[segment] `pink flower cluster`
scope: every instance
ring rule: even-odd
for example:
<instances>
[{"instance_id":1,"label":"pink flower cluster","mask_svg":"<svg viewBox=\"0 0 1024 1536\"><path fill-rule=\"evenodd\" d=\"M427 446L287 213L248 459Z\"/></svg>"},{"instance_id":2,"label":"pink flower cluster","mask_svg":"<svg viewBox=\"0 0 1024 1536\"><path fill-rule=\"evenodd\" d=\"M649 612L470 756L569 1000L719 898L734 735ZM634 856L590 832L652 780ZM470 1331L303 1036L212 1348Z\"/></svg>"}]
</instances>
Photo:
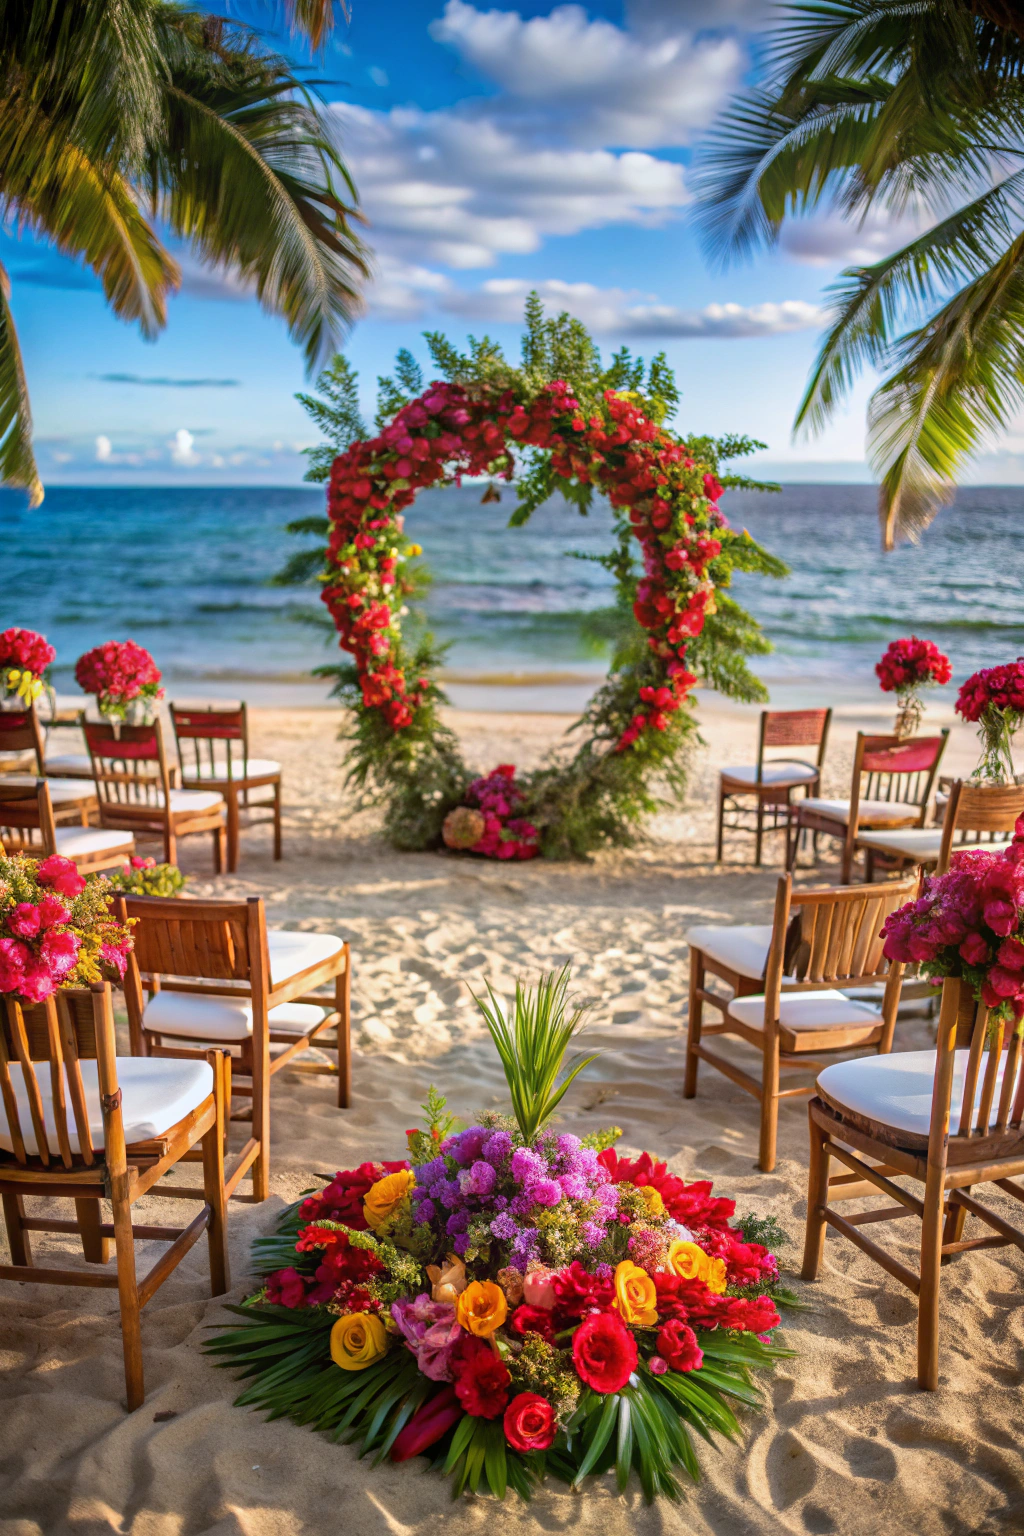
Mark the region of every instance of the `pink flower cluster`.
<instances>
[{"instance_id":1,"label":"pink flower cluster","mask_svg":"<svg viewBox=\"0 0 1024 1536\"><path fill-rule=\"evenodd\" d=\"M959 691L955 709L968 722L978 722L988 710L1019 714L1024 712L1024 658L1019 658L1014 662L980 670L966 680Z\"/></svg>"},{"instance_id":2,"label":"pink flower cluster","mask_svg":"<svg viewBox=\"0 0 1024 1536\"><path fill-rule=\"evenodd\" d=\"M163 690L158 687L162 676L149 652L129 639L124 642L107 642L83 654L75 664L75 679L84 692L96 695L99 700L124 703L144 695L151 698L161 698Z\"/></svg>"},{"instance_id":3,"label":"pink flower cluster","mask_svg":"<svg viewBox=\"0 0 1024 1536\"><path fill-rule=\"evenodd\" d=\"M527 820L513 814L523 799L523 791L514 783L515 767L509 763L497 766L490 774L473 780L466 791L465 804L479 809L485 820L484 832L469 851L504 860L529 860L539 854L539 836L537 828Z\"/></svg>"},{"instance_id":4,"label":"pink flower cluster","mask_svg":"<svg viewBox=\"0 0 1024 1536\"><path fill-rule=\"evenodd\" d=\"M950 681L952 674L951 662L933 642L913 636L892 641L875 668L882 691L902 693L930 684L943 685Z\"/></svg>"},{"instance_id":5,"label":"pink flower cluster","mask_svg":"<svg viewBox=\"0 0 1024 1536\"><path fill-rule=\"evenodd\" d=\"M36 677L41 677L56 655L55 649L38 633L23 628L10 628L0 633L0 670L11 668L27 671Z\"/></svg>"},{"instance_id":6,"label":"pink flower cluster","mask_svg":"<svg viewBox=\"0 0 1024 1536\"><path fill-rule=\"evenodd\" d=\"M1008 1020L1024 1018L1024 815L1017 819L1014 839L1008 848L998 851L975 849L953 854L947 874L926 879L922 896L891 914L883 928L886 957L903 963L918 962L931 977L956 976L969 979L976 998Z\"/></svg>"},{"instance_id":7,"label":"pink flower cluster","mask_svg":"<svg viewBox=\"0 0 1024 1536\"><path fill-rule=\"evenodd\" d=\"M79 936L68 929L72 914L62 897L72 898L85 889L85 882L71 861L52 855L37 866L37 880L41 887L48 888L37 903L24 901L0 912L0 993L17 994L30 1003L38 1003L53 995L77 962L81 943Z\"/></svg>"}]
</instances>

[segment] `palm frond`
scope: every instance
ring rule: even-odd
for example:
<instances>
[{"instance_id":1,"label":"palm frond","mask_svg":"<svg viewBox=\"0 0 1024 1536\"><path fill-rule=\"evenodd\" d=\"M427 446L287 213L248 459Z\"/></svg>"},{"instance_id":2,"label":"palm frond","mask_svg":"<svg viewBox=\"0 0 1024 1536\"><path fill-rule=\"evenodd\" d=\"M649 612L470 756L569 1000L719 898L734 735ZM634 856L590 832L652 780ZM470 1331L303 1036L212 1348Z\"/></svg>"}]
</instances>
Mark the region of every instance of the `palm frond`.
<instances>
[{"instance_id":1,"label":"palm frond","mask_svg":"<svg viewBox=\"0 0 1024 1536\"><path fill-rule=\"evenodd\" d=\"M31 441L31 412L18 338L10 305L10 286L7 272L0 266L0 476L4 483L28 491L30 506L38 506L44 498L44 490L38 474Z\"/></svg>"}]
</instances>

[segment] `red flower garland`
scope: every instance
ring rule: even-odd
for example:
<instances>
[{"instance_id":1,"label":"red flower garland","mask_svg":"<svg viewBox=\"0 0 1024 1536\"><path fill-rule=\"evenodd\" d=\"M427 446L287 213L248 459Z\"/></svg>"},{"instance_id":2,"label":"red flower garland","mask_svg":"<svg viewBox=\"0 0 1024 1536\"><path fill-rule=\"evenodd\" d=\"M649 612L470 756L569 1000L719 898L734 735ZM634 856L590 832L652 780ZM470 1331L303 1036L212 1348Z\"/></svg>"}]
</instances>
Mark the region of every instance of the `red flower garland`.
<instances>
[{"instance_id":1,"label":"red flower garland","mask_svg":"<svg viewBox=\"0 0 1024 1536\"><path fill-rule=\"evenodd\" d=\"M644 573L633 609L665 671L662 685L642 688L639 707L615 748L626 751L646 729L664 730L696 680L685 664L687 646L714 610L714 589L707 568L722 549L714 530L726 526L716 506L723 487L687 454L685 445L650 420L625 396L606 391L602 410L585 419L569 385L556 380L527 401L516 400L514 390L434 382L421 398L407 404L378 437L353 443L333 464L328 501L331 530L328 546L329 579L320 593L335 622L341 647L354 656L365 708L378 710L395 732L410 726L429 695L430 679L422 677L411 684L393 654L400 635L395 591L403 513L422 488L496 470L510 479L514 468L508 442L546 449L557 476L593 485L627 516L643 551Z\"/></svg>"}]
</instances>

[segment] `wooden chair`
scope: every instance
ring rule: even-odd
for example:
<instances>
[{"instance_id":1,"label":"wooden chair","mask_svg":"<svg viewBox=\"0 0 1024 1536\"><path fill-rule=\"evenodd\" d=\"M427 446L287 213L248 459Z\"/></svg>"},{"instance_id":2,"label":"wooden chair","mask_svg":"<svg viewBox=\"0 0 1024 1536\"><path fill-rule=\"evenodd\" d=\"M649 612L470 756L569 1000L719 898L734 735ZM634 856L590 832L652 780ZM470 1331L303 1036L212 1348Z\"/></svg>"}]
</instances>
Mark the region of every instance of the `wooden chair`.
<instances>
[{"instance_id":1,"label":"wooden chair","mask_svg":"<svg viewBox=\"0 0 1024 1536\"><path fill-rule=\"evenodd\" d=\"M0 841L6 854L23 853L39 860L55 854L72 860L82 875L122 868L135 852L135 838L122 832L89 827L55 825L50 796L50 781L44 778L22 782L21 777L3 776L0 780Z\"/></svg>"},{"instance_id":2,"label":"wooden chair","mask_svg":"<svg viewBox=\"0 0 1024 1536\"><path fill-rule=\"evenodd\" d=\"M212 1294L222 1295L229 1287L223 1184L224 1052L212 1051L203 1060L157 1061L117 1058L109 984L98 984L89 989L63 991L43 1005L23 1007L9 996L0 1005L0 1190L12 1261L0 1266L0 1279L23 1282L118 1288L128 1409L139 1408L144 1398L140 1311L205 1230L208 1236ZM31 1234L35 1232L80 1233L86 1262L96 1266L108 1262L111 1237L116 1248L116 1275L88 1269L46 1267L33 1262ZM202 1211L184 1228L132 1223L132 1205L146 1194L201 1200ZM164 1185L166 1175L197 1142L202 1146L203 1189ZM26 1212L27 1196L75 1199L76 1220L54 1219ZM136 1275L134 1241L157 1240L171 1245L143 1278ZM102 1222L100 1201L111 1201L112 1222Z\"/></svg>"},{"instance_id":3,"label":"wooden chair","mask_svg":"<svg viewBox=\"0 0 1024 1536\"><path fill-rule=\"evenodd\" d=\"M1011 840L1016 820L1024 811L1024 786L975 785L953 780L940 826L868 833L857 836L857 847L865 851L867 880L872 880L877 870L908 865L935 866L938 873L945 873L952 852L981 847L995 850L1007 846Z\"/></svg>"},{"instance_id":4,"label":"wooden chair","mask_svg":"<svg viewBox=\"0 0 1024 1536\"><path fill-rule=\"evenodd\" d=\"M806 796L818 791L832 713L831 709L801 711L763 711L760 717L757 763L752 766L729 767L720 771L716 861L723 859L724 830L752 830L745 818L754 817L755 864L761 864L765 810L772 812L771 830L788 829L793 790L802 788ZM766 760L766 748L817 747L816 762L810 763L786 755ZM753 798L754 807L740 803ZM727 823L727 813L734 818ZM780 821L780 809L785 811Z\"/></svg>"},{"instance_id":5,"label":"wooden chair","mask_svg":"<svg viewBox=\"0 0 1024 1536\"><path fill-rule=\"evenodd\" d=\"M966 983L948 977L943 984L936 1049L835 1064L822 1073L809 1108L811 1154L803 1279L815 1280L822 1258L826 1224L842 1234L918 1297L918 1385L934 1391L939 1381L939 1300L941 1264L956 1254L1014 1244L1024 1250L1024 1233L973 1197L974 1185L992 1184L1004 1194L1024 1203L1024 1188L1012 1181L1024 1171L1024 1075L1021 1071L1021 1039L1015 1030L989 1025L988 1010L976 1004ZM920 1269L916 1272L861 1234L862 1225L914 1216L921 1218ZM834 1206L845 1199L887 1196L887 1207L843 1216ZM967 1214L977 1216L989 1230L983 1236L962 1237ZM923 1185L923 1199L892 1181L905 1175ZM846 1171L830 1178L829 1163L833 1157Z\"/></svg>"},{"instance_id":6,"label":"wooden chair","mask_svg":"<svg viewBox=\"0 0 1024 1536\"><path fill-rule=\"evenodd\" d=\"M891 1050L904 968L884 961L880 930L887 915L917 894L917 875L883 885L844 887L794 892L789 874L779 878L772 931L763 986L757 994L724 998L701 989L695 1003L691 970L691 1010L688 1022L687 1055L684 1098L696 1095L698 1063L705 1060L760 1102L759 1166L769 1173L775 1166L779 1100L815 1092L811 1085L780 1089L780 1070L817 1068L823 1064L808 1053L871 1046L883 1054ZM705 1038L714 1035L737 1035L762 1053L762 1071L759 1079L705 1046ZM881 1010L845 995L846 989L885 984ZM720 1024L703 1023L703 1003L711 1003L721 1014Z\"/></svg>"},{"instance_id":7,"label":"wooden chair","mask_svg":"<svg viewBox=\"0 0 1024 1536\"><path fill-rule=\"evenodd\" d=\"M212 836L215 873L223 872L226 851L225 804L220 793L172 788L160 719L151 724L135 726L83 722L98 797L100 824L105 828L128 829L138 836L161 838L165 862L177 863L177 840L185 836L207 832Z\"/></svg>"},{"instance_id":8,"label":"wooden chair","mask_svg":"<svg viewBox=\"0 0 1024 1536\"><path fill-rule=\"evenodd\" d=\"M230 873L238 867L240 812L268 808L270 816L247 816L247 825L272 824L275 862L282 858L281 811L281 765L277 761L249 757L247 709L244 702L237 706L206 705L194 708L171 703L170 710L176 736L183 786L187 789L214 789L223 796L227 809L227 866ZM272 792L269 800L257 794L268 788Z\"/></svg>"},{"instance_id":9,"label":"wooden chair","mask_svg":"<svg viewBox=\"0 0 1024 1536\"><path fill-rule=\"evenodd\" d=\"M203 1051L195 1042L208 1042L237 1052L232 1091L252 1099L252 1135L227 1179L230 1195L251 1166L254 1199L265 1200L269 1191L269 1097L271 1077L316 1042L323 1030L336 1026L339 1107L348 1107L351 1087L350 1008L351 967L348 943L332 935L267 929L261 897L239 902L118 896L114 905L119 920L138 919L133 929L134 947L124 979L133 1054L161 1055L168 1039L181 1051ZM334 999L312 996L317 988L333 982Z\"/></svg>"},{"instance_id":10,"label":"wooden chair","mask_svg":"<svg viewBox=\"0 0 1024 1536\"><path fill-rule=\"evenodd\" d=\"M47 776L43 733L34 705L21 710L0 710L0 754L13 753L22 754L28 773L13 771L3 773L4 780L33 786L37 777ZM94 785L78 777L64 778L49 776L49 786L53 815L55 823L77 822L83 827L89 825L89 818L99 810Z\"/></svg>"},{"instance_id":11,"label":"wooden chair","mask_svg":"<svg viewBox=\"0 0 1024 1536\"><path fill-rule=\"evenodd\" d=\"M921 827L925 826L938 767L949 736L948 727L936 736L902 740L894 735L880 736L857 733L850 799L832 800L809 797L798 805L791 826L786 868L794 868L802 833L812 831L815 849L819 832L839 840L843 843L841 877L844 885L851 879L858 838L863 829Z\"/></svg>"}]
</instances>

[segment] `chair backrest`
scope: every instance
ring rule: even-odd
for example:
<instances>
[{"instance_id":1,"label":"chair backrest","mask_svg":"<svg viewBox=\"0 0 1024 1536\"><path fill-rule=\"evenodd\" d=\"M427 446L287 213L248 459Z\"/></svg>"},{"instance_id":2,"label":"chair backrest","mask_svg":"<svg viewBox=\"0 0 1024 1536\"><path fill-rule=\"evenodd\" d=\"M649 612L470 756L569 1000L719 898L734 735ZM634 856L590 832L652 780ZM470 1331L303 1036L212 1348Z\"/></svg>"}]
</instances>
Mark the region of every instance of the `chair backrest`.
<instances>
[{"instance_id":1,"label":"chair backrest","mask_svg":"<svg viewBox=\"0 0 1024 1536\"><path fill-rule=\"evenodd\" d=\"M1021 1038L1015 1026L990 1022L989 1009L974 1000L969 984L957 978L944 979L937 1038L928 1156L929 1164L974 1162L1016 1155L1019 1160L1024 1143L1024 1077ZM969 1049L960 1114L951 1121L951 1106L957 1049Z\"/></svg>"},{"instance_id":2,"label":"chair backrest","mask_svg":"<svg viewBox=\"0 0 1024 1536\"><path fill-rule=\"evenodd\" d=\"M141 1048L141 1022L143 1006L143 977L182 981L187 986L204 982L238 982L240 992L253 1000L255 1026L258 1014L265 1019L270 972L263 898L249 898L244 901L115 896L114 913L120 923L133 920L133 949L129 957L123 981L134 1053Z\"/></svg>"},{"instance_id":3,"label":"chair backrest","mask_svg":"<svg viewBox=\"0 0 1024 1536\"><path fill-rule=\"evenodd\" d=\"M34 755L37 773L44 774L44 744L42 732L34 706L30 706L24 709L10 710L0 710L0 754L15 753L30 753Z\"/></svg>"},{"instance_id":4,"label":"chair backrest","mask_svg":"<svg viewBox=\"0 0 1024 1536\"><path fill-rule=\"evenodd\" d=\"M169 806L170 780L161 724L158 718L149 725L119 725L85 720L83 724L102 820L104 808L147 807L155 810L162 803L163 814Z\"/></svg>"},{"instance_id":5,"label":"chair backrest","mask_svg":"<svg viewBox=\"0 0 1024 1536\"><path fill-rule=\"evenodd\" d=\"M939 875L946 872L958 836L962 842L965 834L1012 834L1018 817L1024 814L1024 785L975 785L958 780L952 785L943 823L943 835L936 871Z\"/></svg>"},{"instance_id":6,"label":"chair backrest","mask_svg":"<svg viewBox=\"0 0 1024 1536\"><path fill-rule=\"evenodd\" d=\"M785 983L788 990L866 985L885 980L891 969L883 954L882 925L890 913L916 896L921 881L917 871L900 879L871 885L842 886L793 891L791 875L779 877L773 932L765 978L770 981L773 961L778 962L780 984L784 976L796 978Z\"/></svg>"},{"instance_id":7,"label":"chair backrest","mask_svg":"<svg viewBox=\"0 0 1024 1536\"><path fill-rule=\"evenodd\" d=\"M757 769L757 782L761 780L765 762L804 763L789 751L769 759L765 756L767 748L817 747L816 761L805 766L820 768L823 764L832 712L828 709L792 711L763 711L760 718Z\"/></svg>"},{"instance_id":8,"label":"chair backrest","mask_svg":"<svg viewBox=\"0 0 1024 1536\"><path fill-rule=\"evenodd\" d=\"M171 702L170 709L182 769L184 776L213 776L222 772L228 780L247 777L249 752L246 704L220 706L213 704L193 708Z\"/></svg>"},{"instance_id":9,"label":"chair backrest","mask_svg":"<svg viewBox=\"0 0 1024 1536\"><path fill-rule=\"evenodd\" d=\"M0 775L0 841L7 853L23 852L42 859L56 852L56 841L53 812L49 786L45 778L36 779L35 785L6 783Z\"/></svg>"},{"instance_id":10,"label":"chair backrest","mask_svg":"<svg viewBox=\"0 0 1024 1536\"><path fill-rule=\"evenodd\" d=\"M114 1024L109 983L99 983L87 988L62 990L42 1004L25 1006L9 995L0 999L0 1106L16 1162L22 1165L49 1168L58 1162L68 1169L78 1161L90 1167L99 1159L114 1173L125 1165L124 1137L117 1077ZM95 1059L104 1133L104 1149L98 1154L93 1142L80 1061ZM51 1102L47 1115L34 1063L48 1064ZM77 1137L79 1151L72 1151L70 1130ZM25 1093L15 1092L19 1074ZM32 1141L36 1152L27 1150Z\"/></svg>"}]
</instances>

